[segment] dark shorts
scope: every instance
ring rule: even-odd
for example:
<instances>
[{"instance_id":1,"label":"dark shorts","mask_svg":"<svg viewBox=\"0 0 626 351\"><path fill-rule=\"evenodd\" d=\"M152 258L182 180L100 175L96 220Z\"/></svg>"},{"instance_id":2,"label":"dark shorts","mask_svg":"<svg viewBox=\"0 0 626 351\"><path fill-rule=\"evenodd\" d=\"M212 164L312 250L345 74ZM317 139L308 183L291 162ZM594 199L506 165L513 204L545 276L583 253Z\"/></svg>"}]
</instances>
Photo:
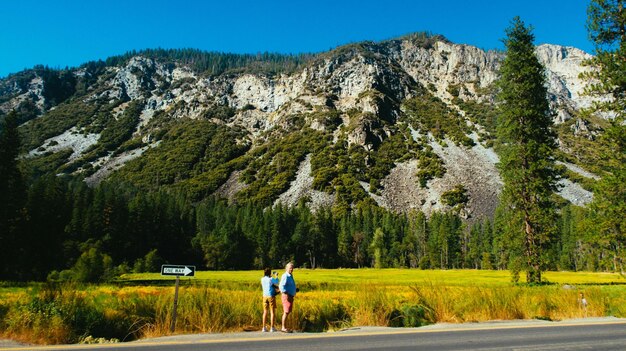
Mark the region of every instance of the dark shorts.
<instances>
[{"instance_id":1,"label":"dark shorts","mask_svg":"<svg viewBox=\"0 0 626 351\"><path fill-rule=\"evenodd\" d=\"M292 309L293 309L294 297L287 294L283 293L281 297L282 301L283 309L285 313L291 313Z\"/></svg>"}]
</instances>

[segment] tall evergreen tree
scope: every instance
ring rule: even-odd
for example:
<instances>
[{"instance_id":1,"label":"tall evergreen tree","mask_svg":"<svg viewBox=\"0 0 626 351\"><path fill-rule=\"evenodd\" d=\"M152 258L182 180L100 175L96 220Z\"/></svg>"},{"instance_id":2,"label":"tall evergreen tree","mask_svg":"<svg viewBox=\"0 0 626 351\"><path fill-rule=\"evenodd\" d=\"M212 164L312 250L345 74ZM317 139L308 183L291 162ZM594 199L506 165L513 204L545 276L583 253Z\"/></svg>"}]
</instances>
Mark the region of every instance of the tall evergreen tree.
<instances>
[{"instance_id":1,"label":"tall evergreen tree","mask_svg":"<svg viewBox=\"0 0 626 351\"><path fill-rule=\"evenodd\" d=\"M27 197L26 206L27 218L23 232L20 238L21 248L27 258L22 265L23 279L45 280L48 271L64 268L63 251L65 238L65 228L70 220L71 208L67 201L67 183L62 179L54 175L47 175L36 180L30 184Z\"/></svg>"},{"instance_id":2,"label":"tall evergreen tree","mask_svg":"<svg viewBox=\"0 0 626 351\"><path fill-rule=\"evenodd\" d=\"M588 91L592 95L612 97L595 104L594 111L608 113L612 118L608 127L600 140L603 155L602 164L606 172L598 183L594 192L594 200L591 206L598 232L607 242L613 258L613 269L624 271L624 257L626 253L626 178L626 17L625 0L593 0L588 9L588 28L590 36L596 47L596 55L587 63L597 69L589 72L587 76L591 81Z\"/></svg>"},{"instance_id":3,"label":"tall evergreen tree","mask_svg":"<svg viewBox=\"0 0 626 351\"><path fill-rule=\"evenodd\" d=\"M12 110L0 123L0 279L15 277L13 264L22 256L21 247L17 242L19 240L23 222L21 214L25 199L25 189L22 176L18 166L18 157L20 145L20 140L18 130L18 117L16 112Z\"/></svg>"},{"instance_id":4,"label":"tall evergreen tree","mask_svg":"<svg viewBox=\"0 0 626 351\"><path fill-rule=\"evenodd\" d=\"M553 131L543 67L535 55L534 38L531 28L525 26L518 16L506 31L507 37L504 41L506 48L506 57L500 69L501 78L498 83L499 116L497 131L498 144L497 151L500 157L499 170L504 182L501 201L513 215L516 225L512 227L517 234L523 236L524 249L523 253L528 283L541 283L541 272L544 268L542 261L542 250L554 231L555 215L554 207L551 197L556 188L557 175L553 155L556 148L555 135Z\"/></svg>"}]
</instances>

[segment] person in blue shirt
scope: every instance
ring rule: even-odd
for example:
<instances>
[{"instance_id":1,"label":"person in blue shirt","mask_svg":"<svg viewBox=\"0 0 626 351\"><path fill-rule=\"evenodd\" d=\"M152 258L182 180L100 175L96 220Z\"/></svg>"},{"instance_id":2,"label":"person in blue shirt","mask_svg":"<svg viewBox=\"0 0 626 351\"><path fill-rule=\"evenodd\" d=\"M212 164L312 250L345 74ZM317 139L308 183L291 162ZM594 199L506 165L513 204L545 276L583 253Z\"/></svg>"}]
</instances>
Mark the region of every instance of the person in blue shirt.
<instances>
[{"instance_id":1,"label":"person in blue shirt","mask_svg":"<svg viewBox=\"0 0 626 351\"><path fill-rule=\"evenodd\" d=\"M289 262L285 268L285 273L281 277L279 288L282 294L281 298L283 307L282 324L281 331L284 332L290 332L286 327L286 322L288 315L293 311L294 298L298 290L296 287L296 284L292 274L294 266L292 262Z\"/></svg>"},{"instance_id":2,"label":"person in blue shirt","mask_svg":"<svg viewBox=\"0 0 626 351\"><path fill-rule=\"evenodd\" d=\"M268 267L264 269L264 276L261 278L261 282L263 294L263 309L262 324L263 322L262 332L274 332L277 330L274 328L275 322L276 297L277 291L277 285L279 282L276 271L274 273L275 277L270 276L272 270ZM266 328L267 314L269 309L270 315L270 329Z\"/></svg>"}]
</instances>

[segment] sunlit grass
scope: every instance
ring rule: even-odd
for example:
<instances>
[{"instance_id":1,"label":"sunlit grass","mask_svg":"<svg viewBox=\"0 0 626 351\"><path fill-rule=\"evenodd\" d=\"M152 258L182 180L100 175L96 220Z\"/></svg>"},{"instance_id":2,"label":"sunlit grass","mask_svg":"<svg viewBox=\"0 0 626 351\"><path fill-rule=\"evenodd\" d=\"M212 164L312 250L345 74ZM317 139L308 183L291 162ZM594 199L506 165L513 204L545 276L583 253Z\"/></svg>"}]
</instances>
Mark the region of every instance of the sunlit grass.
<instances>
[{"instance_id":1,"label":"sunlit grass","mask_svg":"<svg viewBox=\"0 0 626 351\"><path fill-rule=\"evenodd\" d=\"M336 287L340 289L351 288L356 284L395 285L405 286L439 284L454 286L511 286L511 274L507 271L475 270L430 270L394 269L295 269L294 276L299 284L330 288ZM626 278L615 273L575 272L544 272L544 280L550 283L563 284L626 284ZM244 286L252 286L256 288L262 275L262 271L197 271L194 278L182 278L180 279L214 284L227 283L238 283ZM158 273L143 273L139 274L127 274L122 276L122 280L134 281L142 281L175 280L171 277L162 276ZM522 274L520 281L525 281Z\"/></svg>"},{"instance_id":2,"label":"sunlit grass","mask_svg":"<svg viewBox=\"0 0 626 351\"><path fill-rule=\"evenodd\" d=\"M606 273L546 272L544 277L550 284L533 286L512 283L507 271L376 269L296 269L293 273L300 290L296 299L294 312L288 321L291 328L302 331L317 332L356 326L418 326L440 322L455 323L518 319L560 320L573 318L611 316L626 317L626 283L622 275ZM175 279L154 274L126 274L116 284L100 285L60 285L32 284L25 286L0 285L0 336L32 343L74 343L89 337L125 340L170 334ZM262 309L260 285L261 271L238 271L216 272L196 272L196 278L181 278L175 333L196 333L225 332L260 329ZM579 302L579 293L584 293L590 305L584 310ZM277 315L282 315L282 306L278 302Z\"/></svg>"}]
</instances>

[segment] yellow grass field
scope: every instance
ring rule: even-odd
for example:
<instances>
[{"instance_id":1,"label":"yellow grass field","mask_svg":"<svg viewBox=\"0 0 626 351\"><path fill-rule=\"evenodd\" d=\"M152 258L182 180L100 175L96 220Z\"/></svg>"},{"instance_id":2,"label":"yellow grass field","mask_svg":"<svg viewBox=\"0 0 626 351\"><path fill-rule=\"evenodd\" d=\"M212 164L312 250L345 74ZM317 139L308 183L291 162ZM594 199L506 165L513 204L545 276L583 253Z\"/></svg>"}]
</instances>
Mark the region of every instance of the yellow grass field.
<instances>
[{"instance_id":1,"label":"yellow grass field","mask_svg":"<svg viewBox=\"0 0 626 351\"><path fill-rule=\"evenodd\" d=\"M544 277L550 284L535 286L511 283L510 273L505 271L378 269L296 269L293 274L300 289L295 301L295 309L288 326L299 331L319 332L364 325L402 327L412 327L441 322L459 323L491 320L536 319L556 320L602 316L626 317L626 279L618 274L596 273L547 272ZM0 286L0 336L24 341L48 344L75 342L97 338L126 340L170 334L175 278L152 274L125 274L117 283L101 285L31 285L23 287ZM181 278L175 333L197 333L260 330L262 309L260 282L262 271L196 272L195 278ZM579 302L580 292L585 295L589 305L585 308ZM282 309L279 302L276 313L280 316Z\"/></svg>"},{"instance_id":2,"label":"yellow grass field","mask_svg":"<svg viewBox=\"0 0 626 351\"><path fill-rule=\"evenodd\" d=\"M626 279L619 274L586 272L546 272L543 279L551 284L536 286L512 283L509 271L465 270L358 269L296 269L293 274L300 289L296 302L295 329L322 331L358 325L399 326L417 326L431 323L446 322L456 323L477 321L536 318L554 320L595 316L626 316ZM187 294L194 295L205 289L210 289L214 295L221 295L224 290L233 295L232 300L245 301L246 306L251 299L252 305L244 308L252 314L247 321L232 328L216 323L208 329L214 331L234 330L260 324L260 285L261 271L198 271L195 278L181 278L181 286L185 286ZM163 277L158 274L129 274L121 278L128 280L167 280L174 281L173 277ZM581 291L590 303L585 310L580 306L579 299ZM221 303L228 305L230 301L226 300ZM282 310L279 303L278 314Z\"/></svg>"},{"instance_id":3,"label":"yellow grass field","mask_svg":"<svg viewBox=\"0 0 626 351\"><path fill-rule=\"evenodd\" d=\"M300 284L319 284L336 285L342 287L349 287L358 284L392 285L407 286L438 283L453 286L482 286L487 287L511 285L511 274L507 271L479 270L428 270L406 269L378 269L365 268L361 269L294 269L294 276ZM620 284L626 284L626 278L616 273L588 272L544 272L543 279L548 282L558 284L583 284L587 285ZM181 280L193 280L214 283L240 283L246 285L250 283L257 284L262 275L262 271L197 271L194 278L181 278ZM175 280L170 276L162 276L158 273L144 273L140 274L127 274L122 276L121 280ZM275 269L278 273L282 275L283 269ZM522 273L521 281L525 280Z\"/></svg>"}]
</instances>

